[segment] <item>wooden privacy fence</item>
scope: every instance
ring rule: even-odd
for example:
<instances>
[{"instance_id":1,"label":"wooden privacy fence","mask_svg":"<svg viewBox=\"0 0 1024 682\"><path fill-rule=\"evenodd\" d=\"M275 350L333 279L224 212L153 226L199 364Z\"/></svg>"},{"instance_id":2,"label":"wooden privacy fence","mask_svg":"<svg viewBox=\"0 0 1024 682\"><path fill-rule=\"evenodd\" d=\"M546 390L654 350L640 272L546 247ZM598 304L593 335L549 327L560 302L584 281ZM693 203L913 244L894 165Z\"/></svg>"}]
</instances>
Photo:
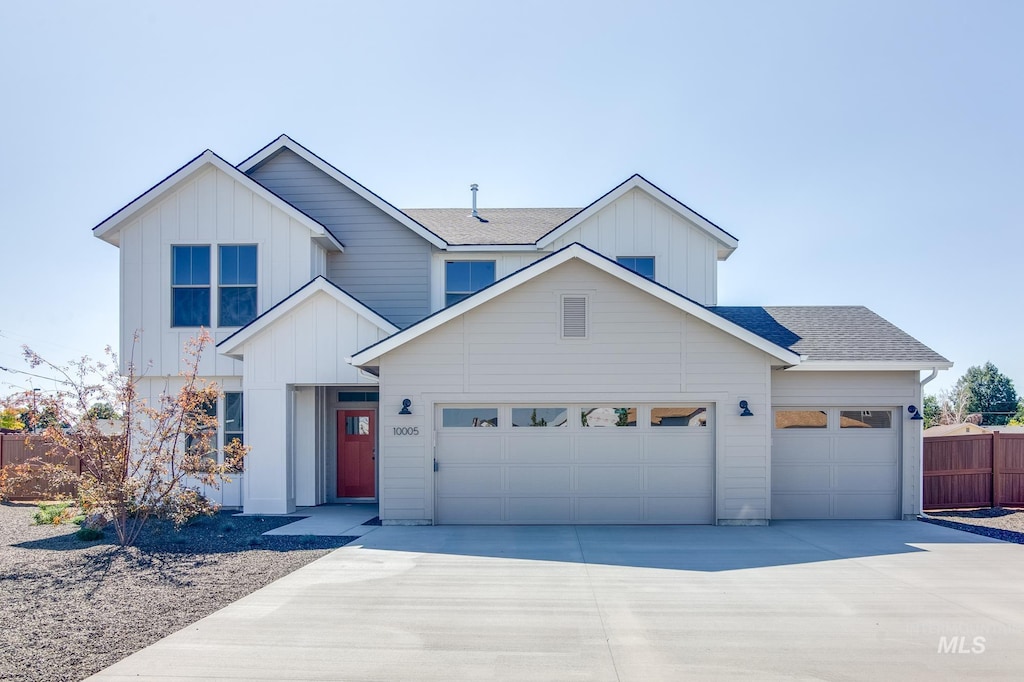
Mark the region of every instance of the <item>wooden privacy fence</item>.
<instances>
[{"instance_id":1,"label":"wooden privacy fence","mask_svg":"<svg viewBox=\"0 0 1024 682\"><path fill-rule=\"evenodd\" d=\"M25 463L37 458L43 461L64 461L62 457L51 453L49 445L41 439L27 434L17 433L15 434L0 434L0 467L11 466ZM73 495L75 491L69 487L50 489L42 475L18 482L11 497L13 499L45 499L63 495ZM72 460L72 464L81 474L81 462L77 457Z\"/></svg>"},{"instance_id":2,"label":"wooden privacy fence","mask_svg":"<svg viewBox=\"0 0 1024 682\"><path fill-rule=\"evenodd\" d=\"M924 438L923 505L925 510L976 507L1024 507L1024 434L1003 434L997 432L988 434Z\"/></svg>"}]
</instances>

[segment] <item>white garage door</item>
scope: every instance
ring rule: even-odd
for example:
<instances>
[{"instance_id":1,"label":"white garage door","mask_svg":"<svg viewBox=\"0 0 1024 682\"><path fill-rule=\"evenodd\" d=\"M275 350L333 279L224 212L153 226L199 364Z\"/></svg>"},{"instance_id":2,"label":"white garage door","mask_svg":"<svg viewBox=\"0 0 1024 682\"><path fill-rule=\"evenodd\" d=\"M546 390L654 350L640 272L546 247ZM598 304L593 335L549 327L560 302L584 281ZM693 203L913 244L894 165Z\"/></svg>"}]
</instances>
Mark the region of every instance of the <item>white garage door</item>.
<instances>
[{"instance_id":1,"label":"white garage door","mask_svg":"<svg viewBox=\"0 0 1024 682\"><path fill-rule=\"evenodd\" d=\"M468 405L437 407L435 498L437 523L530 524L596 523L648 524L705 524L714 522L713 484L714 452L710 407L705 405Z\"/></svg>"},{"instance_id":2,"label":"white garage door","mask_svg":"<svg viewBox=\"0 0 1024 682\"><path fill-rule=\"evenodd\" d=\"M899 519L899 427L895 409L835 408L820 409L788 408L775 410L772 446L772 519Z\"/></svg>"}]
</instances>

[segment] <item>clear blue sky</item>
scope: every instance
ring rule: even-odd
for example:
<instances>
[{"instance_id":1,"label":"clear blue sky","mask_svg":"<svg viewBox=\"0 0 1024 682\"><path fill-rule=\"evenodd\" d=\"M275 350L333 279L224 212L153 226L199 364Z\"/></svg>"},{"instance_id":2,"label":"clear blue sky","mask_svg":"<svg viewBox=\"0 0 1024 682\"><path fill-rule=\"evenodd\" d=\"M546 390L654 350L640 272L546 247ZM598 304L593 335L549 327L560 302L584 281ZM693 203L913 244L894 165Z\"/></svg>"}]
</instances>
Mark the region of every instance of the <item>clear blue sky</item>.
<instances>
[{"instance_id":1,"label":"clear blue sky","mask_svg":"<svg viewBox=\"0 0 1024 682\"><path fill-rule=\"evenodd\" d=\"M1011 1L697 2L195 2L167 2L7 2L0 4L0 191L2 198L0 365L25 369L18 348L23 342L60 361L117 342L117 249L92 237L89 229L207 147L237 163L284 131L399 207L466 206L471 182L479 183L481 206L583 206L637 171L738 237L741 248L720 268L720 303L734 305L865 304L957 363L928 389L947 387L969 366L991 360L1024 391L1020 301L1024 172L1024 3ZM0 372L0 395L27 384L25 377Z\"/></svg>"}]
</instances>

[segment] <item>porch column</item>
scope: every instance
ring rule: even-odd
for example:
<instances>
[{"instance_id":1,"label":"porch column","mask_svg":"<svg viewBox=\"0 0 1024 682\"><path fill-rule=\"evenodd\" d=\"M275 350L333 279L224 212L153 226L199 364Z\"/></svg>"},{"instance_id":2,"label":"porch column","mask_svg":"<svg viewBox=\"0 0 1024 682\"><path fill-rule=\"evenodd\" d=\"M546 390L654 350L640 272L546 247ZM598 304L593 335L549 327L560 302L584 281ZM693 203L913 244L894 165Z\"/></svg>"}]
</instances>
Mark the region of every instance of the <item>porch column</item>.
<instances>
[{"instance_id":1,"label":"porch column","mask_svg":"<svg viewBox=\"0 0 1024 682\"><path fill-rule=\"evenodd\" d=\"M245 513L284 514L296 511L293 489L293 468L290 462L290 439L289 418L291 411L291 388L284 386L277 388L249 389L245 391L244 402L246 433L246 444L252 446L245 465L245 482L246 490L244 508Z\"/></svg>"}]
</instances>

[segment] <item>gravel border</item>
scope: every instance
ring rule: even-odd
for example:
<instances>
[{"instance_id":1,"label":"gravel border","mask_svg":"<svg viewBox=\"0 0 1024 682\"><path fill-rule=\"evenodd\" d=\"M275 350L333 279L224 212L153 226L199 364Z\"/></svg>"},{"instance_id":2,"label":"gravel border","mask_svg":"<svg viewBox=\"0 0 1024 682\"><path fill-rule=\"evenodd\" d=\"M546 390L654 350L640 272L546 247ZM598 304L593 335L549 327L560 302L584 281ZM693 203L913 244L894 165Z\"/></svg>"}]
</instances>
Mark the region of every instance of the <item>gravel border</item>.
<instances>
[{"instance_id":1,"label":"gravel border","mask_svg":"<svg viewBox=\"0 0 1024 682\"><path fill-rule=\"evenodd\" d=\"M296 521L296 517L233 516L233 511L198 519L177 533L167 522L150 521L135 547L119 548L110 528L102 541L82 542L73 535L78 526L31 526L35 506L28 503L0 503L0 679L22 682L81 680L355 539L351 537L294 536L262 536L263 532Z\"/></svg>"},{"instance_id":2,"label":"gravel border","mask_svg":"<svg viewBox=\"0 0 1024 682\"><path fill-rule=\"evenodd\" d=\"M1024 510L997 508L986 509L964 510L936 511L923 514L919 519L924 522L947 527L1017 544L1024 544Z\"/></svg>"}]
</instances>

